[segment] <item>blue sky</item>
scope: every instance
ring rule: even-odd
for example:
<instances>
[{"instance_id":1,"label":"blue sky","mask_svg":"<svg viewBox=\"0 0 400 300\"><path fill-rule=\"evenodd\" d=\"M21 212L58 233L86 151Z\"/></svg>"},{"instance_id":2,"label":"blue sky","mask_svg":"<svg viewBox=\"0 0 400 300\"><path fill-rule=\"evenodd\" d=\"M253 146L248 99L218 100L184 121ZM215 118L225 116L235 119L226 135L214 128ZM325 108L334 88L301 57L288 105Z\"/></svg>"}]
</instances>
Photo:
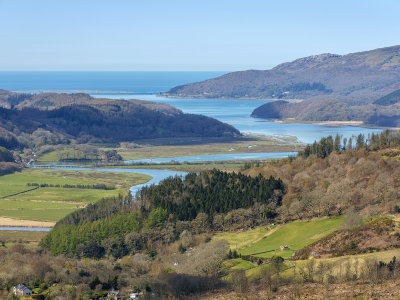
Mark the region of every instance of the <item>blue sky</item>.
<instances>
[{"instance_id":1,"label":"blue sky","mask_svg":"<svg viewBox=\"0 0 400 300\"><path fill-rule=\"evenodd\" d=\"M345 1L307 0L241 0L203 0L199 1L183 0L43 0L0 0L0 70L222 70L267 69L281 63L305 56L327 52L342 54L400 44L400 0L349 0Z\"/></svg>"}]
</instances>

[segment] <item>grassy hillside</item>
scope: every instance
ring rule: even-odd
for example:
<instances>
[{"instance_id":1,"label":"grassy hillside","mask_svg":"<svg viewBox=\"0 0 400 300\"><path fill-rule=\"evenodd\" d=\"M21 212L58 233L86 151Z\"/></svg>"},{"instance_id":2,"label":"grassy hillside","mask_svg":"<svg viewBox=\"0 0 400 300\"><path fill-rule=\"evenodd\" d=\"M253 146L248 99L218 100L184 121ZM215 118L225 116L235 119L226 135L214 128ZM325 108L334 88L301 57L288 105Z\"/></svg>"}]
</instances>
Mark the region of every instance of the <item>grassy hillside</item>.
<instances>
[{"instance_id":1,"label":"grassy hillside","mask_svg":"<svg viewBox=\"0 0 400 300\"><path fill-rule=\"evenodd\" d=\"M337 230L342 222L342 218L329 218L325 219L301 222L293 222L288 224L280 225L269 235L258 241L242 248L237 251L243 255L252 255L265 258L271 257L274 255L278 255L288 259L295 251L299 250L315 241L324 237L333 231ZM290 248L281 252L280 247L286 245ZM267 252L265 253L259 253L261 252Z\"/></svg>"},{"instance_id":2,"label":"grassy hillside","mask_svg":"<svg viewBox=\"0 0 400 300\"><path fill-rule=\"evenodd\" d=\"M313 253L314 256L323 257L331 257L357 254L371 252L380 251L393 248L400 248L400 243L399 239L400 233L400 225L399 220L395 220L387 217L381 217L366 224L352 228L338 230L302 249L295 254L295 259L306 259Z\"/></svg>"}]
</instances>

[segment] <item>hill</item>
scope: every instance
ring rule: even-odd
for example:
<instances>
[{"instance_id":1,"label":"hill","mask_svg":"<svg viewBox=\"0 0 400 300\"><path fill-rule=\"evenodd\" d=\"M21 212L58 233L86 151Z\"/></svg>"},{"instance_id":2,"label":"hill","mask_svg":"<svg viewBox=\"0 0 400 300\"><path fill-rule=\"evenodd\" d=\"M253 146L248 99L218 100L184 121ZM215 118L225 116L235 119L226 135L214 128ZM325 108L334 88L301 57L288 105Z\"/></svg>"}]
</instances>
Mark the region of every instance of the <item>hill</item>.
<instances>
[{"instance_id":1,"label":"hill","mask_svg":"<svg viewBox=\"0 0 400 300\"><path fill-rule=\"evenodd\" d=\"M179 110L169 105L137 100L122 100L96 99L84 94L58 94L50 93L35 95L22 95L2 91L3 106L0 110L1 128L0 145L10 148L15 148L22 144L34 146L46 145L67 144L74 140L79 143L97 142L111 142L116 143L126 141L134 141L142 139L169 138L218 137L230 139L240 136L240 132L229 125L208 117L183 113Z\"/></svg>"},{"instance_id":2,"label":"hill","mask_svg":"<svg viewBox=\"0 0 400 300\"><path fill-rule=\"evenodd\" d=\"M347 255L351 255L385 250L395 248L400 248L399 229L399 224L398 220L394 220L386 217L384 218L379 218L361 226L349 229L343 229L335 231L322 239L296 252L294 259L308 259L309 255L324 257L333 257Z\"/></svg>"},{"instance_id":3,"label":"hill","mask_svg":"<svg viewBox=\"0 0 400 300\"><path fill-rule=\"evenodd\" d=\"M302 122L347 121L359 121L367 125L383 127L400 127L400 107L396 106L385 106L372 104L364 105L350 105L340 100L336 99L330 96L318 97L297 103L292 103L284 100L271 102L265 104L257 108L252 112L251 116L256 118L275 119L283 120L288 119Z\"/></svg>"},{"instance_id":4,"label":"hill","mask_svg":"<svg viewBox=\"0 0 400 300\"><path fill-rule=\"evenodd\" d=\"M166 96L177 97L208 98L256 98L267 99L271 98L282 99L306 99L318 96L330 95L352 104L368 104L383 96L400 88L400 46L395 46L344 55L328 54L321 54L298 59L294 61L281 64L270 70L251 70L229 73L214 79L178 86L165 93Z\"/></svg>"}]
</instances>

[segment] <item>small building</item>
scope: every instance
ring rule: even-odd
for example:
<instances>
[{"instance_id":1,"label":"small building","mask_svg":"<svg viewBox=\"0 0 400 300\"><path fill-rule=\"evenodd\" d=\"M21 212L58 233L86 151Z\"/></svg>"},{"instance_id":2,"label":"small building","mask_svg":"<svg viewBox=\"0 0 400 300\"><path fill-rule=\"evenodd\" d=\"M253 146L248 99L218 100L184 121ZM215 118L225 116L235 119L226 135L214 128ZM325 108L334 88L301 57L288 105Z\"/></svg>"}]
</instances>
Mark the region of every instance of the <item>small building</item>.
<instances>
[{"instance_id":1,"label":"small building","mask_svg":"<svg viewBox=\"0 0 400 300\"><path fill-rule=\"evenodd\" d=\"M19 284L13 287L13 294L17 296L31 296L32 294L32 290L25 286L26 285Z\"/></svg>"},{"instance_id":2,"label":"small building","mask_svg":"<svg viewBox=\"0 0 400 300\"><path fill-rule=\"evenodd\" d=\"M283 245L285 246L280 246L280 250L282 251L287 250L289 249L288 245Z\"/></svg>"},{"instance_id":3,"label":"small building","mask_svg":"<svg viewBox=\"0 0 400 300\"><path fill-rule=\"evenodd\" d=\"M119 290L113 290L109 292L108 291L107 298L110 299L120 299L121 297L119 293Z\"/></svg>"},{"instance_id":4,"label":"small building","mask_svg":"<svg viewBox=\"0 0 400 300\"><path fill-rule=\"evenodd\" d=\"M130 295L130 299L135 299L139 298L139 293L131 293Z\"/></svg>"}]
</instances>

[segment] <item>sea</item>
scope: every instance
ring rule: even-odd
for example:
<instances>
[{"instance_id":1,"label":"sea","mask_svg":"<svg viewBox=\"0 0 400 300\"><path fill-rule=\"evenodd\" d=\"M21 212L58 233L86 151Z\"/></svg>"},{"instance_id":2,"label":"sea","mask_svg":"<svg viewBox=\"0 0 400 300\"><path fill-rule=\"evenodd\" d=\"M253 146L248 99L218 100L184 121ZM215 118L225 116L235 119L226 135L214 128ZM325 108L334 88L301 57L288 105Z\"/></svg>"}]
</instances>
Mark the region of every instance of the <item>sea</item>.
<instances>
[{"instance_id":1,"label":"sea","mask_svg":"<svg viewBox=\"0 0 400 300\"><path fill-rule=\"evenodd\" d=\"M286 140L294 138L299 143L311 143L325 136L338 134L347 138L354 137L361 133L367 136L372 132L379 133L381 129L352 126L334 126L307 124L288 124L250 117L252 110L271 100L250 100L200 99L182 99L162 97L160 94L176 86L218 77L228 72L221 71L200 72L176 71L164 71L160 72L152 71L121 72L101 71L82 71L76 72L68 71L0 71L0 88L13 91L38 93L43 92L84 92L96 97L118 99L133 99L146 100L169 104L181 110L185 113L200 114L215 118L236 128L245 134L268 136L272 136Z\"/></svg>"}]
</instances>

